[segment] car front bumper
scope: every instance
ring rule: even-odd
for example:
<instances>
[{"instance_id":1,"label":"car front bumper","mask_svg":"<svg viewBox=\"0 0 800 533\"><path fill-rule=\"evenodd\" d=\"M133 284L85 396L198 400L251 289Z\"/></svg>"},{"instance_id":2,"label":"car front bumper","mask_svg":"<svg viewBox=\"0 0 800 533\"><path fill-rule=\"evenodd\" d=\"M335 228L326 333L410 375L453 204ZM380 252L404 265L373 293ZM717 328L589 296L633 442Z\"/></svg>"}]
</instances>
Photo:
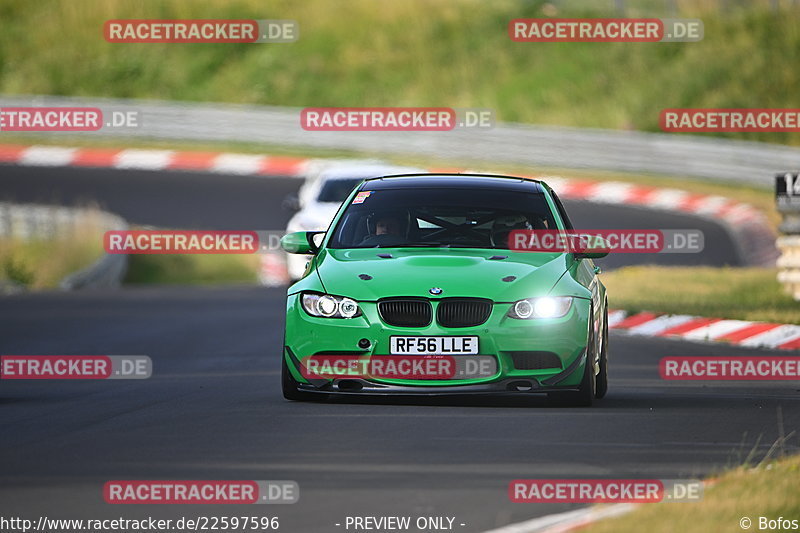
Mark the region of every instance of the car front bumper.
<instances>
[{"instance_id":1,"label":"car front bumper","mask_svg":"<svg viewBox=\"0 0 800 533\"><path fill-rule=\"evenodd\" d=\"M359 302L362 315L351 319L318 318L308 315L300 306L298 293L287 298L286 342L282 353L288 368L300 391L349 394L401 395L525 394L578 389L584 372L590 312L590 300L576 298L566 316L555 319L520 320L507 317L511 303L494 303L490 318L479 327L449 328L437 326L435 319L430 326L419 328L394 327L381 322L375 302ZM426 380L350 377L327 379L306 379L301 371L301 361L306 357L324 354L344 354L365 358L375 355L390 355L390 339L392 335L409 336L477 336L479 340L478 354L493 356L496 360L496 371L493 375L471 379ZM554 353L558 362L543 368L526 369L515 366L515 354L532 351ZM370 342L367 348L359 348L359 342Z\"/></svg>"}]
</instances>

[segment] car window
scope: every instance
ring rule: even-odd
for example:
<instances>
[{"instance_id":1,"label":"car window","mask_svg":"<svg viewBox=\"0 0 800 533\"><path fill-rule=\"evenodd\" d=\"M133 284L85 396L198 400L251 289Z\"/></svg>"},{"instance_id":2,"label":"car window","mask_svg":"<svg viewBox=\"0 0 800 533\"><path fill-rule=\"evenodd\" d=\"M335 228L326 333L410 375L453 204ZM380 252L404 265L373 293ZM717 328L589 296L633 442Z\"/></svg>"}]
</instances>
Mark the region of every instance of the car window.
<instances>
[{"instance_id":1,"label":"car window","mask_svg":"<svg viewBox=\"0 0 800 533\"><path fill-rule=\"evenodd\" d=\"M571 230L574 229L572 224L560 199L553 190L551 194L561 219L564 223L565 229Z\"/></svg>"},{"instance_id":2,"label":"car window","mask_svg":"<svg viewBox=\"0 0 800 533\"><path fill-rule=\"evenodd\" d=\"M351 179L332 179L324 182L317 197L317 201L322 202L340 203L344 201L350 193L362 180L361 178L353 178Z\"/></svg>"},{"instance_id":3,"label":"car window","mask_svg":"<svg viewBox=\"0 0 800 533\"><path fill-rule=\"evenodd\" d=\"M555 219L542 192L522 193L518 191L495 190L487 189L425 188L421 189L386 189L360 192L345 209L334 230L328 246L332 248L403 247L456 247L508 249L508 238L512 230L527 229L555 229Z\"/></svg>"}]
</instances>

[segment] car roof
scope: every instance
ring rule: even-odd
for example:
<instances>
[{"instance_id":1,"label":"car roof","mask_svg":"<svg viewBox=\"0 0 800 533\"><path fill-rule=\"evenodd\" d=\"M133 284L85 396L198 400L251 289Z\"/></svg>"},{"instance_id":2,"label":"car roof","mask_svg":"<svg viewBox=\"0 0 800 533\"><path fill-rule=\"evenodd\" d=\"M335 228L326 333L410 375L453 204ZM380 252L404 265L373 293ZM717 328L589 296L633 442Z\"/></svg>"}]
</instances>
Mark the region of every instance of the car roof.
<instances>
[{"instance_id":1,"label":"car roof","mask_svg":"<svg viewBox=\"0 0 800 533\"><path fill-rule=\"evenodd\" d=\"M395 165L383 164L351 164L349 165L338 165L322 170L319 175L319 179L323 180L352 179L360 179L376 177L392 173L416 171L414 167L404 167Z\"/></svg>"},{"instance_id":2,"label":"car roof","mask_svg":"<svg viewBox=\"0 0 800 533\"><path fill-rule=\"evenodd\" d=\"M441 173L419 173L417 174L400 174L369 178L362 185L360 190L371 190L413 188L458 188L508 190L522 192L542 192L546 187L541 181L524 177L493 174Z\"/></svg>"}]
</instances>

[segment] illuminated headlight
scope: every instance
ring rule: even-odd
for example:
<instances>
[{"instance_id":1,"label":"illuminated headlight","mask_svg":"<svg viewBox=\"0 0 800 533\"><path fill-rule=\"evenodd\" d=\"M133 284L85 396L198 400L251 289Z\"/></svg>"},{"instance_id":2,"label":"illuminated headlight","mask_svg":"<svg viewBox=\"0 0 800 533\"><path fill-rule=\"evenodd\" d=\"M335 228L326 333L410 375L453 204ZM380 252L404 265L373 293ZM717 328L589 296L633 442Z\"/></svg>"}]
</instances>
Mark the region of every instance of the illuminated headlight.
<instances>
[{"instance_id":1,"label":"illuminated headlight","mask_svg":"<svg viewBox=\"0 0 800 533\"><path fill-rule=\"evenodd\" d=\"M509 317L519 319L550 318L557 318L565 316L571 307L572 301L572 297L542 297L520 300L514 303L508 314Z\"/></svg>"},{"instance_id":2,"label":"illuminated headlight","mask_svg":"<svg viewBox=\"0 0 800 533\"><path fill-rule=\"evenodd\" d=\"M331 318L352 318L360 315L360 310L356 301L346 297L315 293L303 293L301 296L301 304L304 310L311 316Z\"/></svg>"}]
</instances>

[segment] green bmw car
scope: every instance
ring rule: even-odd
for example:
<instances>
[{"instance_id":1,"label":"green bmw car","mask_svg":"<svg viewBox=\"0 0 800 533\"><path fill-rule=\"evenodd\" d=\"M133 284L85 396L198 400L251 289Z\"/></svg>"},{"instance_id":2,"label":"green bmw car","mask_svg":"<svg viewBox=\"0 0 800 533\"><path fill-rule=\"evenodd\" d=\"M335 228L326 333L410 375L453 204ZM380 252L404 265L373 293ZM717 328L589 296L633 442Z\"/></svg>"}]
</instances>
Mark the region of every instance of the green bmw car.
<instances>
[{"instance_id":1,"label":"green bmw car","mask_svg":"<svg viewBox=\"0 0 800 533\"><path fill-rule=\"evenodd\" d=\"M510 246L510 235L516 230L573 230L563 205L553 190L541 181L511 176L467 174L408 174L368 179L359 184L339 209L327 232L298 232L285 235L280 243L285 252L312 255L304 276L288 288L285 337L282 361L282 391L287 400L311 400L334 395L517 395L544 394L560 403L588 406L607 392L607 297L592 259L605 256L607 251L518 251Z\"/></svg>"}]
</instances>

